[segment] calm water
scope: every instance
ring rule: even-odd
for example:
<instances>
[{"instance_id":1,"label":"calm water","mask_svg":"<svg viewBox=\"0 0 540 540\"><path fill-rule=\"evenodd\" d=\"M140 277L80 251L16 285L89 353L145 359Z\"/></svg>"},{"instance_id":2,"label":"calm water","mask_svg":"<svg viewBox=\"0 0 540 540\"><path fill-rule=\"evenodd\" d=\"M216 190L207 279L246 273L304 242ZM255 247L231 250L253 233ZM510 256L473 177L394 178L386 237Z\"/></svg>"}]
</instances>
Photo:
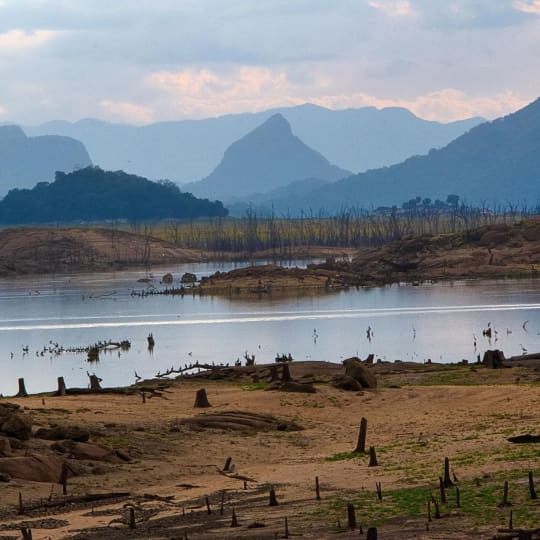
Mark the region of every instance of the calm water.
<instances>
[{"instance_id":1,"label":"calm water","mask_svg":"<svg viewBox=\"0 0 540 540\"><path fill-rule=\"evenodd\" d=\"M57 376L64 376L67 386L87 386L87 371L96 373L107 387L135 382L135 371L145 379L172 366L176 368L195 361L233 363L247 351L260 363L272 361L277 353L291 353L295 359L339 361L352 355L364 357L371 353L384 360L443 361L473 360L488 348L500 348L508 355L520 354L523 347L530 352L540 351L540 281L488 281L414 286L400 285L340 292L334 294L232 299L216 297L132 297L131 290L142 290L149 285L136 282L145 272L127 272L56 278L0 280L0 392L7 395L17 392L17 377L25 377L28 392L55 390ZM99 364L87 364L85 354L41 355L41 351L52 342L76 348L109 339L113 341L130 340L132 345L130 352L102 354ZM170 268L176 278L185 271L195 271L199 276L213 272L217 265L190 265ZM152 355L148 352L146 338L151 331L157 341ZM490 343L481 333L489 324L495 331ZM372 331L371 341L367 336L368 326Z\"/></svg>"}]
</instances>

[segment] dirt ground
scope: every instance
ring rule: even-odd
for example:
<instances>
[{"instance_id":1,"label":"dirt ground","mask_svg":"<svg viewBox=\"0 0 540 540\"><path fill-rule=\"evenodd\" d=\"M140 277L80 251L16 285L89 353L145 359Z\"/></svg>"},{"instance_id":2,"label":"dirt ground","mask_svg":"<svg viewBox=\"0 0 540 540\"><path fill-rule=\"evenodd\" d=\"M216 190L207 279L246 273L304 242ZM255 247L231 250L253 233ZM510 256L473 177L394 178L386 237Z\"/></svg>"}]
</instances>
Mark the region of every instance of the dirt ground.
<instances>
[{"instance_id":1,"label":"dirt ground","mask_svg":"<svg viewBox=\"0 0 540 540\"><path fill-rule=\"evenodd\" d=\"M539 473L540 444L514 445L507 441L508 436L527 433L540 434L540 373L532 367L491 370L478 366L433 366L374 365L380 388L358 392L341 391L326 383L316 383L316 394L264 391L265 382L192 380L175 381L160 397L142 399L141 395L36 396L9 400L21 404L34 421L34 427L65 424L89 428L92 441L105 443L130 454L131 463L105 464L91 475L69 478L67 499L63 498L60 485L14 480L0 485L0 538L20 538L20 527L31 527L34 539L164 538L285 538L285 518L290 537L317 538L363 538L369 526L378 526L379 538L493 538L499 528L507 526L511 509L515 527L540 527L540 504L528 497L527 472ZM249 411L300 424L302 431L204 429L186 425L181 419L224 411ZM19 493L27 506L42 500L62 501L86 493L126 492L130 494L105 503L70 504L18 514ZM437 500L445 456L449 458L461 497L461 508L456 507L456 487L447 488L448 504L440 504L442 519L427 520L427 503L432 493ZM341 366L322 363L292 363L292 377L308 376L322 382L341 370ZM368 420L367 445L376 448L379 466L368 467L368 455L354 454L361 417ZM193 408L196 389L205 387L211 409ZM347 527L347 503L355 504L357 528L350 532ZM504 480L509 480L509 499L513 507L500 507ZM274 488L279 506L269 507L269 490ZM129 508L133 508L137 528L128 529ZM232 457L233 471L226 474L223 469L226 458ZM315 477L320 478L321 501L315 498ZM240 526L231 529L233 507ZM376 482L381 482L382 502L376 497Z\"/></svg>"}]
</instances>

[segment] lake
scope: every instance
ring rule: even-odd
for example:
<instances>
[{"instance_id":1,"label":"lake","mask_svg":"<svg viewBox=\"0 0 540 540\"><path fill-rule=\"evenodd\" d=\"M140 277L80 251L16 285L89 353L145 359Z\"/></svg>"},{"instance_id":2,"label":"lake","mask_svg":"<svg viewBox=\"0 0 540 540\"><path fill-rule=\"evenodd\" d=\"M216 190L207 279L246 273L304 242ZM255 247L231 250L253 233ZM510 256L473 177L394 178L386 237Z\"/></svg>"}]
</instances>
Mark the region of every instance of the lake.
<instances>
[{"instance_id":1,"label":"lake","mask_svg":"<svg viewBox=\"0 0 540 540\"><path fill-rule=\"evenodd\" d=\"M143 270L85 275L6 279L0 280L0 392L8 396L17 392L17 378L25 377L27 390L32 393L56 389L57 376L64 376L67 387L87 387L87 371L102 378L104 387L135 383L135 373L147 379L172 367L177 368L196 361L203 363L233 363L246 353L255 355L258 363L272 362L277 353L290 354L297 360L323 360L337 362L354 355L365 358L371 353L384 360L456 362L465 359L473 361L488 348L501 348L507 356L540 350L540 280L471 281L413 285L396 285L319 294L230 298L214 296L132 296L132 292L159 286L159 277L170 270L176 279L185 271L195 272L199 276L239 265L189 264L158 270L153 285L136 281L147 276ZM67 347L84 347L100 341L131 341L131 350L102 353L98 363L88 363L84 353L49 354L48 350L54 342ZM146 338L151 332L156 343L152 354L148 351ZM481 335L488 325L494 330L491 340Z\"/></svg>"}]
</instances>

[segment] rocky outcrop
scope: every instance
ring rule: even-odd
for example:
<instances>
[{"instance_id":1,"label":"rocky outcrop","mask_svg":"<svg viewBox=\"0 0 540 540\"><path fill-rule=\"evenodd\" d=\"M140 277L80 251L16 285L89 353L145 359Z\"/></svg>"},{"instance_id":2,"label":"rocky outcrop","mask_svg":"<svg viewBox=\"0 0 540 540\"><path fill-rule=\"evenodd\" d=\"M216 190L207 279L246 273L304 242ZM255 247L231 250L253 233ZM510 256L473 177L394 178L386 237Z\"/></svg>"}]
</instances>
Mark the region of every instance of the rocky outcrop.
<instances>
[{"instance_id":1,"label":"rocky outcrop","mask_svg":"<svg viewBox=\"0 0 540 540\"><path fill-rule=\"evenodd\" d=\"M340 377L335 380L334 385L339 388L347 390L360 390L366 388L377 388L377 381L376 377L362 361L362 360L356 357L352 357L343 361L343 364L345 368L345 375Z\"/></svg>"}]
</instances>

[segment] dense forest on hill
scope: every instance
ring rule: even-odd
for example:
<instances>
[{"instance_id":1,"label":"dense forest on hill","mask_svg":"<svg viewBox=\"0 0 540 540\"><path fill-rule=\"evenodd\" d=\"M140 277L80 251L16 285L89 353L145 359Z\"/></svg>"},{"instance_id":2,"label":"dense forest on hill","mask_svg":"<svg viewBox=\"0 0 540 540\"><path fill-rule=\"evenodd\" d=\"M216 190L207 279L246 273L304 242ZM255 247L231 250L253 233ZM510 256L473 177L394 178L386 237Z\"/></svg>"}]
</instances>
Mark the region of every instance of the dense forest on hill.
<instances>
[{"instance_id":1,"label":"dense forest on hill","mask_svg":"<svg viewBox=\"0 0 540 540\"><path fill-rule=\"evenodd\" d=\"M54 183L41 182L31 189L12 189L0 203L0 224L21 224L59 222L81 222L117 219L134 220L149 220L170 218L183 219L227 216L227 211L219 201L211 201L194 197L191 193L183 193L174 183L167 181L153 182L145 178L119 171L105 171L97 167L88 167L68 174L57 171Z\"/></svg>"}]
</instances>

